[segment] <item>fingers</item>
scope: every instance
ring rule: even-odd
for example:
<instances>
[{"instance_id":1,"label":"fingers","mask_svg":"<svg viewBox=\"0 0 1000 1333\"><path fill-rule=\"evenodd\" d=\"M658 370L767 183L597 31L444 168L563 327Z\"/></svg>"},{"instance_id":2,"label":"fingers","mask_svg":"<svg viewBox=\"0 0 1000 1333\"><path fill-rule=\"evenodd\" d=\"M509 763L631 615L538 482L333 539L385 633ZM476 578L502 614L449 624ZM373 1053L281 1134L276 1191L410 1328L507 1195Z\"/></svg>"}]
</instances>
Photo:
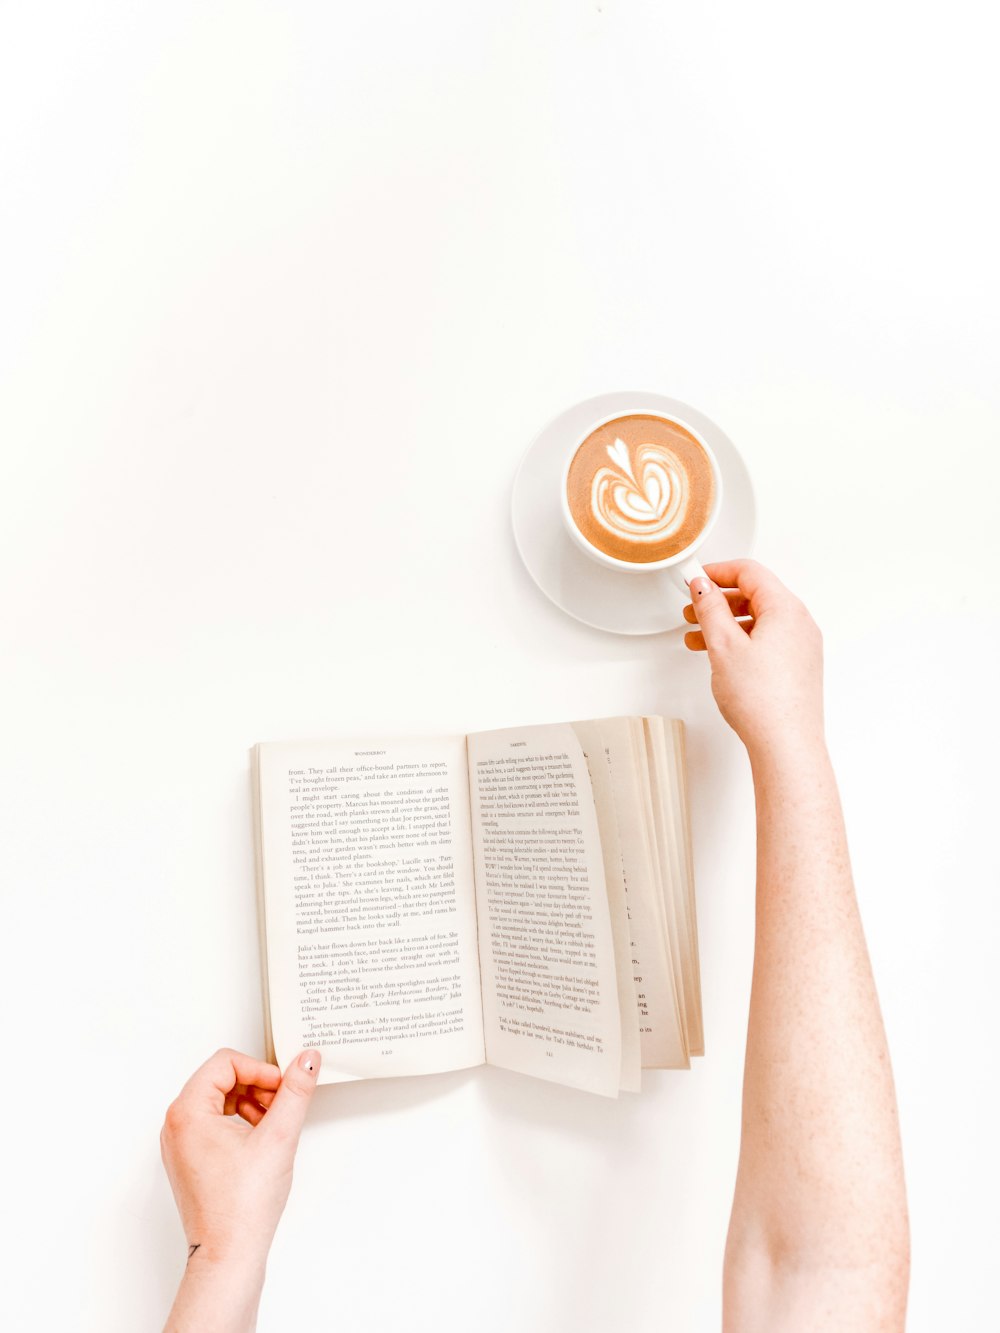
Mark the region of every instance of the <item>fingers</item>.
<instances>
[{"instance_id":1,"label":"fingers","mask_svg":"<svg viewBox=\"0 0 1000 1333\"><path fill-rule=\"evenodd\" d=\"M707 651L707 645L702 631L692 631L686 633L684 637L685 646L694 651ZM738 621L737 624L750 636L754 627L754 622L749 621Z\"/></svg>"},{"instance_id":2,"label":"fingers","mask_svg":"<svg viewBox=\"0 0 1000 1333\"><path fill-rule=\"evenodd\" d=\"M729 590L723 589L733 615L737 617L745 617L751 614L749 603L738 590ZM699 624L692 604L687 604L683 609L684 619L691 624Z\"/></svg>"},{"instance_id":3,"label":"fingers","mask_svg":"<svg viewBox=\"0 0 1000 1333\"><path fill-rule=\"evenodd\" d=\"M235 1109L235 1090L239 1084L245 1089L251 1087L272 1092L278 1088L281 1078L278 1068L232 1049L224 1048L218 1051L196 1071L186 1083L180 1097L223 1114L227 1113L227 1100L230 1102L228 1113Z\"/></svg>"},{"instance_id":4,"label":"fingers","mask_svg":"<svg viewBox=\"0 0 1000 1333\"><path fill-rule=\"evenodd\" d=\"M236 1106L236 1113L255 1128L263 1119L265 1115L265 1109L249 1096L243 1096L238 1099Z\"/></svg>"},{"instance_id":5,"label":"fingers","mask_svg":"<svg viewBox=\"0 0 1000 1333\"><path fill-rule=\"evenodd\" d=\"M777 602L790 595L787 588L769 569L753 560L734 560L706 565L705 570L711 580L718 586L739 590L751 606L752 614L759 615Z\"/></svg>"},{"instance_id":6,"label":"fingers","mask_svg":"<svg viewBox=\"0 0 1000 1333\"><path fill-rule=\"evenodd\" d=\"M690 588L694 613L710 657L717 652L723 652L728 648L742 647L744 640L724 592L713 582L706 578L698 577L691 581Z\"/></svg>"},{"instance_id":7,"label":"fingers","mask_svg":"<svg viewBox=\"0 0 1000 1333\"><path fill-rule=\"evenodd\" d=\"M239 1113L239 1101L244 1098L249 1098L262 1108L267 1109L270 1105L275 1095L273 1091L263 1090L255 1086L248 1086L237 1083L226 1097L224 1107L224 1114L228 1116Z\"/></svg>"},{"instance_id":8,"label":"fingers","mask_svg":"<svg viewBox=\"0 0 1000 1333\"><path fill-rule=\"evenodd\" d=\"M314 1049L303 1052L288 1065L258 1132L267 1139L290 1141L294 1147L297 1142L316 1086L321 1060L320 1053Z\"/></svg>"}]
</instances>

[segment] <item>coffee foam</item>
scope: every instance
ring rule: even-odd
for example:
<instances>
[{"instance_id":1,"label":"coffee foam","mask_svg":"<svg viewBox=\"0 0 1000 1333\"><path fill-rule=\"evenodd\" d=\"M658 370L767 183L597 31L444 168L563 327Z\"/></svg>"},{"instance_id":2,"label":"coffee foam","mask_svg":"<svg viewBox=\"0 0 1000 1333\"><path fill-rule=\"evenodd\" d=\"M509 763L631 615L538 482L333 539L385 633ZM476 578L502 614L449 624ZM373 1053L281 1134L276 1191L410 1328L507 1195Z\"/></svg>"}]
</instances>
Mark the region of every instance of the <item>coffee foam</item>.
<instances>
[{"instance_id":1,"label":"coffee foam","mask_svg":"<svg viewBox=\"0 0 1000 1333\"><path fill-rule=\"evenodd\" d=\"M609 556L631 563L649 563L675 556L694 542L709 521L715 498L715 480L712 464L701 443L678 422L651 415L640 414L616 418L593 431L578 448L570 465L567 480L567 499L574 522L588 542Z\"/></svg>"}]
</instances>

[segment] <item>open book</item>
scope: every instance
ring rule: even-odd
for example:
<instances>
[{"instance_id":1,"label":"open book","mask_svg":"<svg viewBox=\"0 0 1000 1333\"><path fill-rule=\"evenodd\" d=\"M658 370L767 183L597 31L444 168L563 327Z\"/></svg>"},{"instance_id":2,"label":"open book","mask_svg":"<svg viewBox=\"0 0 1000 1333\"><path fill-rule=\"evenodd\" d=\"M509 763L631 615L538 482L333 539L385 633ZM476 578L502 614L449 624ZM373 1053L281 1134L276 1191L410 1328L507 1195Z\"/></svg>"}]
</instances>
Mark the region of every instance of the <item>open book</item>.
<instances>
[{"instance_id":1,"label":"open book","mask_svg":"<svg viewBox=\"0 0 1000 1333\"><path fill-rule=\"evenodd\" d=\"M698 953L682 723L657 717L625 717L420 739L262 743L251 751L267 1057L283 1068L300 1047L322 1049L321 1082L437 1072L488 1063L608 1096L640 1089L640 1068L686 1068L703 1047Z\"/></svg>"}]
</instances>

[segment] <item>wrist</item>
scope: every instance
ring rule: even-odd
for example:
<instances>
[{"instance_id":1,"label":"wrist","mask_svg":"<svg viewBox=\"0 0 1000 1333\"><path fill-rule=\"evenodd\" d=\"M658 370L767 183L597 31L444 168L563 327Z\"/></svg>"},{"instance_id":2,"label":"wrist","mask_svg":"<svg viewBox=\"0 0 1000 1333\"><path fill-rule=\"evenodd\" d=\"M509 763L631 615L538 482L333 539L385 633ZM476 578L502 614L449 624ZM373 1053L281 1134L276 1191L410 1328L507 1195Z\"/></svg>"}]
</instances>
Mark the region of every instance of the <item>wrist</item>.
<instances>
[{"instance_id":1,"label":"wrist","mask_svg":"<svg viewBox=\"0 0 1000 1333\"><path fill-rule=\"evenodd\" d=\"M204 1247L200 1246L191 1251L164 1333L207 1333L249 1333L256 1328L256 1317L265 1276L267 1255L255 1249L223 1255L201 1254Z\"/></svg>"},{"instance_id":2,"label":"wrist","mask_svg":"<svg viewBox=\"0 0 1000 1333\"><path fill-rule=\"evenodd\" d=\"M186 1271L207 1271L217 1273L231 1272L246 1274L254 1272L258 1268L264 1270L274 1232L257 1232L251 1224L247 1224L240 1235L214 1236L206 1230L194 1230L194 1241L188 1243L188 1262Z\"/></svg>"},{"instance_id":3,"label":"wrist","mask_svg":"<svg viewBox=\"0 0 1000 1333\"><path fill-rule=\"evenodd\" d=\"M796 728L780 733L755 738L745 743L756 784L774 778L789 777L809 771L828 763L829 757L823 728L820 726L811 730Z\"/></svg>"},{"instance_id":4,"label":"wrist","mask_svg":"<svg viewBox=\"0 0 1000 1333\"><path fill-rule=\"evenodd\" d=\"M188 1263L186 1271L202 1269L221 1274L231 1271L245 1274L264 1269L276 1229L275 1223L269 1221L263 1209L257 1217L247 1216L246 1206L233 1206L215 1210L202 1206L187 1210L182 1222L188 1246Z\"/></svg>"},{"instance_id":5,"label":"wrist","mask_svg":"<svg viewBox=\"0 0 1000 1333\"><path fill-rule=\"evenodd\" d=\"M267 1258L267 1251L255 1246L240 1250L232 1249L224 1253L213 1253L209 1246L189 1246L189 1256L184 1275L198 1277L221 1283L229 1282L240 1283L259 1280L262 1284L265 1275Z\"/></svg>"}]
</instances>

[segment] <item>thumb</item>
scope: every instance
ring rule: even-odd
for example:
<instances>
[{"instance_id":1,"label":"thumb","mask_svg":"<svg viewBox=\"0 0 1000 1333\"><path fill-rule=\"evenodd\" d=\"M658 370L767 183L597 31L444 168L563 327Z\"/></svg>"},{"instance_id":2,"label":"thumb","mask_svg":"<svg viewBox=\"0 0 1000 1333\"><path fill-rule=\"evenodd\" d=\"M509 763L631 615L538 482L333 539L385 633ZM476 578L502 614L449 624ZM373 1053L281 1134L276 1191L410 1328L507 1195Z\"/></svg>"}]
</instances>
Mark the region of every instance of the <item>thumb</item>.
<instances>
[{"instance_id":1,"label":"thumb","mask_svg":"<svg viewBox=\"0 0 1000 1333\"><path fill-rule=\"evenodd\" d=\"M317 1082L321 1061L319 1050L311 1049L302 1052L286 1069L272 1102L258 1128L265 1138L274 1138L297 1143Z\"/></svg>"},{"instance_id":2,"label":"thumb","mask_svg":"<svg viewBox=\"0 0 1000 1333\"><path fill-rule=\"evenodd\" d=\"M710 655L745 638L744 633L735 620L727 598L720 588L706 577L700 576L691 580L689 587L693 609Z\"/></svg>"}]
</instances>

